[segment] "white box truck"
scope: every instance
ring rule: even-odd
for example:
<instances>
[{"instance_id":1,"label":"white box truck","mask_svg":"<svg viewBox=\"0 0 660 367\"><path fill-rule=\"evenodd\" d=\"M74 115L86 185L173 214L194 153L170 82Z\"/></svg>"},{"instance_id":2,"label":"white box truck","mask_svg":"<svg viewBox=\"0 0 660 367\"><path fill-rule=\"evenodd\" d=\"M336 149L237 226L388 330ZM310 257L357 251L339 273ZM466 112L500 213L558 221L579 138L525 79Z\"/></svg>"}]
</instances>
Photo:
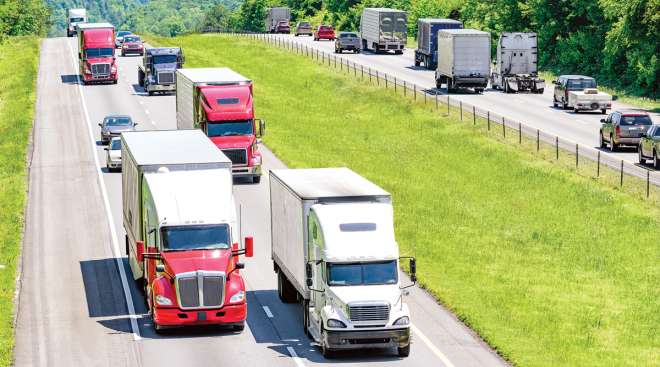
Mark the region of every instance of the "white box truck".
<instances>
[{"instance_id":1,"label":"white box truck","mask_svg":"<svg viewBox=\"0 0 660 367\"><path fill-rule=\"evenodd\" d=\"M330 356L335 350L367 348L396 348L399 356L406 357L410 350L410 313L403 299L403 289L413 284L402 286L399 271L400 257L393 226L393 209L390 194L348 168L271 170L270 175L272 258L278 277L278 295L284 303L302 302L304 330L321 348L324 356ZM410 261L411 279L415 282L415 258L407 257Z\"/></svg>"},{"instance_id":2,"label":"white box truck","mask_svg":"<svg viewBox=\"0 0 660 367\"><path fill-rule=\"evenodd\" d=\"M395 54L402 54L407 41L407 13L401 10L385 8L365 8L361 14L360 25L360 34L363 50L372 50L377 53L393 50Z\"/></svg>"},{"instance_id":3,"label":"white box truck","mask_svg":"<svg viewBox=\"0 0 660 367\"><path fill-rule=\"evenodd\" d=\"M244 282L239 271L244 266L238 262L238 255L252 256L253 242L252 237L246 237L244 249L237 248L240 237L232 188L231 161L221 152L198 130L171 130L128 132L122 134L122 177L123 223L126 233L126 250L134 279L141 280L145 290L144 294L157 332L166 328L193 325L226 325L238 330L243 329L247 311Z\"/></svg>"},{"instance_id":4,"label":"white box truck","mask_svg":"<svg viewBox=\"0 0 660 367\"><path fill-rule=\"evenodd\" d=\"M438 62L435 74L436 86L439 90L443 83L447 85L448 92L461 88L473 88L476 93L482 93L487 86L490 74L491 47L489 33L472 29L446 29L438 31Z\"/></svg>"},{"instance_id":5,"label":"white box truck","mask_svg":"<svg viewBox=\"0 0 660 367\"><path fill-rule=\"evenodd\" d=\"M266 9L265 28L266 32L271 33L289 33L290 29L290 23L291 13L290 8L286 7L275 7Z\"/></svg>"},{"instance_id":6,"label":"white box truck","mask_svg":"<svg viewBox=\"0 0 660 367\"><path fill-rule=\"evenodd\" d=\"M87 17L86 9L82 8L76 8L74 9L69 9L67 19L67 37L73 37L77 32L77 24L88 22Z\"/></svg>"},{"instance_id":7,"label":"white box truck","mask_svg":"<svg viewBox=\"0 0 660 367\"><path fill-rule=\"evenodd\" d=\"M529 91L533 93L543 94L545 86L545 81L538 76L538 68L537 64L538 54L536 33L508 32L503 32L500 36L497 46L496 63L495 68L491 74L490 82L492 88L503 90L506 93L514 93L524 91Z\"/></svg>"}]
</instances>

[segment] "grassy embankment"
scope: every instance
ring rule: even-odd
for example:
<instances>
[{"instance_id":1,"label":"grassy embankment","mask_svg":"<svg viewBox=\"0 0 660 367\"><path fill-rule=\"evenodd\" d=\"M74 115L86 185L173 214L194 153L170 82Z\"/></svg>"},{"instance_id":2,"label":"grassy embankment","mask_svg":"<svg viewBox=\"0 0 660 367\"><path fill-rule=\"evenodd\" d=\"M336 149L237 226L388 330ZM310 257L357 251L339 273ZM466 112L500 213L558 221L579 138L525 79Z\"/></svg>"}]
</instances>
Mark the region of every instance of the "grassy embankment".
<instances>
[{"instance_id":1,"label":"grassy embankment","mask_svg":"<svg viewBox=\"0 0 660 367\"><path fill-rule=\"evenodd\" d=\"M456 115L444 118L417 104L334 71L315 62L257 42L212 35L150 39L153 44L184 46L188 67L229 66L254 80L257 115L268 120L267 145L291 167L349 166L394 194L398 240L404 253L417 255L420 282L508 359L518 366L636 366L657 364L660 344L658 302L660 212L656 206L577 174L563 166L507 144L501 144L469 124L458 123Z\"/></svg>"},{"instance_id":2,"label":"grassy embankment","mask_svg":"<svg viewBox=\"0 0 660 367\"><path fill-rule=\"evenodd\" d=\"M38 39L30 37L5 39L4 43L0 43L0 215L0 277L0 366L9 366L12 362L12 352L14 344L13 315L13 303L16 268L20 255L20 245L22 238L27 187L26 162L27 144L33 121L38 55Z\"/></svg>"}]
</instances>

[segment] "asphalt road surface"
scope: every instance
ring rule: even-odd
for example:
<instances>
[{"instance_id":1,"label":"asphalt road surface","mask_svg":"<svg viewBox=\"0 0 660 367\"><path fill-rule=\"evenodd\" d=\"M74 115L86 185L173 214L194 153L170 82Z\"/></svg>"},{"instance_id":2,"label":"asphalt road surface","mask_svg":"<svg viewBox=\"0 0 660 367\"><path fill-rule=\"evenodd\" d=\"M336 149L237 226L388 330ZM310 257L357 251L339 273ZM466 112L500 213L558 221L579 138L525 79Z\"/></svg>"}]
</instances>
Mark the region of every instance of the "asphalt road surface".
<instances>
[{"instance_id":1,"label":"asphalt road surface","mask_svg":"<svg viewBox=\"0 0 660 367\"><path fill-rule=\"evenodd\" d=\"M137 67L141 57L118 57L120 78L118 85L81 86L77 76L76 44L74 39L54 38L42 40L34 134L34 152L31 164L15 355L16 366L208 366L302 366L343 364L364 366L503 366L507 364L449 312L435 303L429 295L415 287L407 298L413 321L413 343L410 358L399 358L393 350L343 352L329 362L303 333L301 306L281 303L276 294L276 278L270 258L270 227L267 176L258 185L236 182L234 192L242 213L243 234L255 237L255 257L245 260L249 310L246 330L241 333L212 328L182 329L163 336L154 333L141 293L132 280L123 251L124 232L121 222L121 174L105 171L105 152L99 142L99 123L105 115L118 113L132 115L140 130L172 129L176 126L174 96L147 96L137 84ZM262 146L265 170L285 167L272 153Z\"/></svg>"}]
</instances>

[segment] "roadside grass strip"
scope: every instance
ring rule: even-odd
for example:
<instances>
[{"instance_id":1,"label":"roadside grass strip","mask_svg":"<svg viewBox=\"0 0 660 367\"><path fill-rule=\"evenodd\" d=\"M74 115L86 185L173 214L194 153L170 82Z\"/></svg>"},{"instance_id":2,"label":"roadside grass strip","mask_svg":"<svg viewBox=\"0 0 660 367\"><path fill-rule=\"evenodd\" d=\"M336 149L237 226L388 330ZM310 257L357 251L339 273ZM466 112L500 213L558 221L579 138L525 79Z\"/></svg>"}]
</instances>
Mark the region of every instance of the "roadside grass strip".
<instances>
[{"instance_id":1,"label":"roadside grass strip","mask_svg":"<svg viewBox=\"0 0 660 367\"><path fill-rule=\"evenodd\" d=\"M6 38L0 45L0 264L4 265L0 269L0 366L11 366L14 341L14 300L17 263L20 257L20 244L22 240L27 188L26 155L29 136L33 123L39 43L37 38L29 37Z\"/></svg>"},{"instance_id":2,"label":"roadside grass strip","mask_svg":"<svg viewBox=\"0 0 660 367\"><path fill-rule=\"evenodd\" d=\"M660 286L660 219L658 206L652 201L581 175L570 167L570 157L555 160L551 148L543 147L537 154L535 144L498 138L479 126L459 121L456 112L444 116L423 105L361 82L346 74L254 40L220 35L194 35L175 38L149 38L152 44L182 46L186 53L186 67L231 67L254 81L256 115L267 120L265 142L290 168L348 166L393 193L397 238L403 254L417 256L420 283L502 355L517 366L657 366L660 350Z\"/></svg>"}]
</instances>

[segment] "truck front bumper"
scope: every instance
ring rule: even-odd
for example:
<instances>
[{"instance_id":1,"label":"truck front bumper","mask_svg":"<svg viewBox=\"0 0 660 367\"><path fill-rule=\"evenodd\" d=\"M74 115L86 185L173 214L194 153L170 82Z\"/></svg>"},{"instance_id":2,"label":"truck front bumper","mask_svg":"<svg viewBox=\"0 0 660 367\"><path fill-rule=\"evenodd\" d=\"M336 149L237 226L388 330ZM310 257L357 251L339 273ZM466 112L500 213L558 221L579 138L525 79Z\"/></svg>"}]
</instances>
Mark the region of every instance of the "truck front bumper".
<instances>
[{"instance_id":1,"label":"truck front bumper","mask_svg":"<svg viewBox=\"0 0 660 367\"><path fill-rule=\"evenodd\" d=\"M83 73L82 75L84 83L104 82L114 82L118 80L117 74L116 72L108 75L100 75L94 76L93 74L89 74Z\"/></svg>"},{"instance_id":2,"label":"truck front bumper","mask_svg":"<svg viewBox=\"0 0 660 367\"><path fill-rule=\"evenodd\" d=\"M262 173L261 165L256 165L254 166L233 166L232 169L232 173L234 177L248 177L260 176Z\"/></svg>"},{"instance_id":3,"label":"truck front bumper","mask_svg":"<svg viewBox=\"0 0 660 367\"><path fill-rule=\"evenodd\" d=\"M239 324L245 321L247 313L247 303L240 305L229 305L218 309L202 310L183 310L176 308L163 308L155 307L153 312L154 322L160 326L177 327L200 325L228 325Z\"/></svg>"},{"instance_id":4,"label":"truck front bumper","mask_svg":"<svg viewBox=\"0 0 660 367\"><path fill-rule=\"evenodd\" d=\"M164 84L166 85L158 84L154 84L148 83L146 86L146 91L154 91L161 92L172 91L176 91L176 84Z\"/></svg>"},{"instance_id":5,"label":"truck front bumper","mask_svg":"<svg viewBox=\"0 0 660 367\"><path fill-rule=\"evenodd\" d=\"M403 329L381 330L357 331L326 331L326 340L324 341L329 348L334 350L343 349L383 348L402 347L409 345L410 341L410 328Z\"/></svg>"}]
</instances>

